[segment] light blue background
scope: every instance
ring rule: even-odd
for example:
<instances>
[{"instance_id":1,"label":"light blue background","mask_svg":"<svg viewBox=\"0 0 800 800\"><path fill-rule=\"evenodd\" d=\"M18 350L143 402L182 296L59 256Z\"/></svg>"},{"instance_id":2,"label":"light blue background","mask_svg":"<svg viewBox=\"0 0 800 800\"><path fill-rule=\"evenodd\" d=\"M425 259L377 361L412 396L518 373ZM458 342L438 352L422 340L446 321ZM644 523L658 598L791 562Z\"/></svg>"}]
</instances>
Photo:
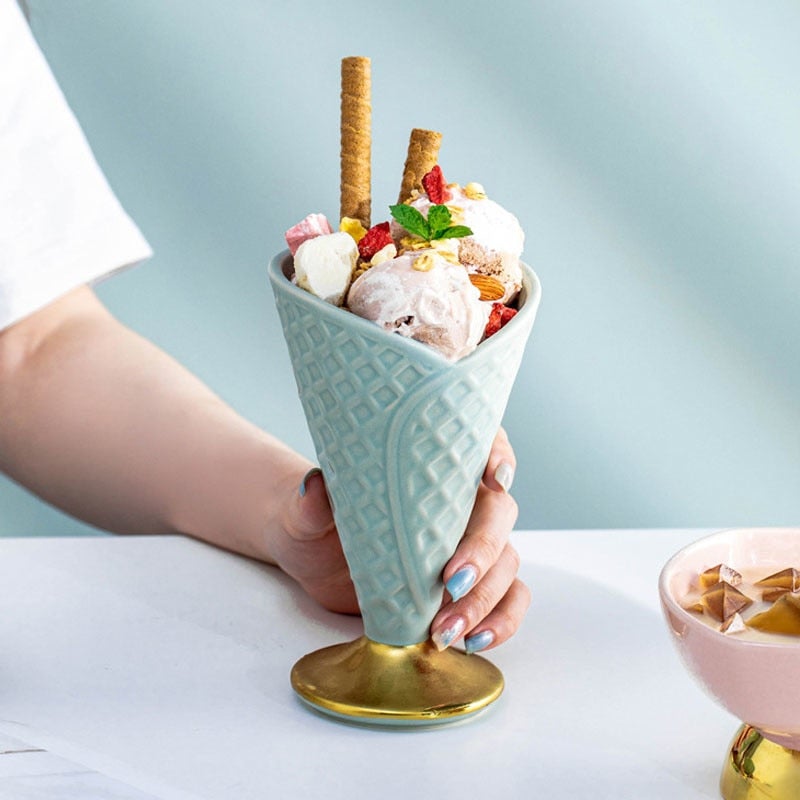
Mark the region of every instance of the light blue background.
<instances>
[{"instance_id":1,"label":"light blue background","mask_svg":"<svg viewBox=\"0 0 800 800\"><path fill-rule=\"evenodd\" d=\"M441 163L449 180L483 182L490 194L517 214L527 232L526 257L543 280L544 301L505 420L520 459L515 489L522 527L550 528L788 524L800 522L800 282L798 232L800 213L800 6L794 2L670 2L553 0L534 3L397 3L170 0L32 0L32 26L110 181L156 251L154 260L103 285L100 294L117 315L188 365L243 414L312 455L265 273L268 256L281 247L283 230L312 210L338 214L338 81L341 56L366 53L374 60L373 218L396 197L410 127L431 127L444 132ZM80 533L90 531L7 484L0 484L0 534Z\"/></svg>"}]
</instances>

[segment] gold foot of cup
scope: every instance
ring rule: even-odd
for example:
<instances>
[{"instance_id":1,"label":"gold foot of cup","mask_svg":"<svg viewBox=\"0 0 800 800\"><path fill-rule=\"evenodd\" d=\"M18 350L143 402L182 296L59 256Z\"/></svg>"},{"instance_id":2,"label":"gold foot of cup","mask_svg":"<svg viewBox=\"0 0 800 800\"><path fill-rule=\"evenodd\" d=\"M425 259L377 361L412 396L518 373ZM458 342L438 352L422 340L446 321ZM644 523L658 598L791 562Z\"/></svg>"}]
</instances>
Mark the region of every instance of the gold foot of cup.
<instances>
[{"instance_id":1,"label":"gold foot of cup","mask_svg":"<svg viewBox=\"0 0 800 800\"><path fill-rule=\"evenodd\" d=\"M301 699L319 711L348 721L378 725L431 725L457 721L481 711L500 696L504 683L502 673L484 658L451 649L440 652L429 642L406 646L390 646L362 637L354 641L318 650L300 659L291 670L292 686Z\"/></svg>"},{"instance_id":2,"label":"gold foot of cup","mask_svg":"<svg viewBox=\"0 0 800 800\"><path fill-rule=\"evenodd\" d=\"M720 786L722 797L726 800L795 800L800 797L800 752L786 748L765 738L750 725L744 724L734 738L721 775Z\"/></svg>"}]
</instances>

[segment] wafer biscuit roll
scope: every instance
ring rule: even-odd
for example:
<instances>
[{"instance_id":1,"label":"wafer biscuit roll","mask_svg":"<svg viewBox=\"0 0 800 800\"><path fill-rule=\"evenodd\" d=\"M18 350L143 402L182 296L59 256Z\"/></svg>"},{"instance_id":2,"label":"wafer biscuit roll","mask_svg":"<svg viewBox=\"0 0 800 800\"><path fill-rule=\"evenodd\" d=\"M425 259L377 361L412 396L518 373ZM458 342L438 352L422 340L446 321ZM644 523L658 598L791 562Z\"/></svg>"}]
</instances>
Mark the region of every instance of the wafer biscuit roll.
<instances>
[{"instance_id":1,"label":"wafer biscuit roll","mask_svg":"<svg viewBox=\"0 0 800 800\"><path fill-rule=\"evenodd\" d=\"M341 66L341 139L340 162L340 218L347 217L358 219L366 229L370 229L371 183L371 108L370 95L371 85L370 60L366 57L356 56L343 58Z\"/></svg>"},{"instance_id":2,"label":"wafer biscuit roll","mask_svg":"<svg viewBox=\"0 0 800 800\"><path fill-rule=\"evenodd\" d=\"M402 203L409 198L413 189L421 190L421 178L436 165L442 137L441 133L434 131L414 128L411 132L398 203Z\"/></svg>"}]
</instances>

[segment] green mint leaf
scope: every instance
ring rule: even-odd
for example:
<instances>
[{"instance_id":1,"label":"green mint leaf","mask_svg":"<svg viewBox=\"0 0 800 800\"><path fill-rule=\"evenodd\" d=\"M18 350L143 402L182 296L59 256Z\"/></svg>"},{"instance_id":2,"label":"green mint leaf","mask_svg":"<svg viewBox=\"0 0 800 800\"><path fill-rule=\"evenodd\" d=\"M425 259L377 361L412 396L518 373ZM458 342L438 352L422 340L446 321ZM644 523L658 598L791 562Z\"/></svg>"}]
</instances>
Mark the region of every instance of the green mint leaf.
<instances>
[{"instance_id":1,"label":"green mint leaf","mask_svg":"<svg viewBox=\"0 0 800 800\"><path fill-rule=\"evenodd\" d=\"M422 214L416 209L411 206L403 204L390 206L390 211L393 218L409 232L426 240L430 240L431 236L431 231L428 222Z\"/></svg>"},{"instance_id":2,"label":"green mint leaf","mask_svg":"<svg viewBox=\"0 0 800 800\"><path fill-rule=\"evenodd\" d=\"M473 235L473 231L469 227L462 225L455 225L457 226L452 226L439 233L435 238L439 239L460 238Z\"/></svg>"},{"instance_id":3,"label":"green mint leaf","mask_svg":"<svg viewBox=\"0 0 800 800\"><path fill-rule=\"evenodd\" d=\"M451 213L447 206L441 205L432 205L428 211L427 220L430 230L430 238L431 240L440 238L440 234L449 228L452 222Z\"/></svg>"}]
</instances>

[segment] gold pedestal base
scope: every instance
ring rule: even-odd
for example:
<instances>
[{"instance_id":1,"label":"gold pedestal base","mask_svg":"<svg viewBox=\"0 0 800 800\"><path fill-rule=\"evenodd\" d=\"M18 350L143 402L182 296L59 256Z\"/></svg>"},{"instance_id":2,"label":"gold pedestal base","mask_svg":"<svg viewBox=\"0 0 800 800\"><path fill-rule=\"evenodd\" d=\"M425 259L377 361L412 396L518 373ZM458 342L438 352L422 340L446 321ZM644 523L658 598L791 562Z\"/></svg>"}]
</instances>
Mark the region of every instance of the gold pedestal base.
<instances>
[{"instance_id":1,"label":"gold pedestal base","mask_svg":"<svg viewBox=\"0 0 800 800\"><path fill-rule=\"evenodd\" d=\"M504 685L502 674L496 667L481 657L450 649L440 652L429 642L406 646L390 646L362 637L354 641L318 650L300 659L292 669L291 683L300 698L319 711L348 721L381 725L425 725L452 722L481 711L500 696Z\"/></svg>"},{"instance_id":2,"label":"gold pedestal base","mask_svg":"<svg viewBox=\"0 0 800 800\"><path fill-rule=\"evenodd\" d=\"M744 724L734 738L722 772L720 783L721 794L725 800L795 800L800 797L800 752L788 749L766 739L750 725Z\"/></svg>"}]
</instances>

